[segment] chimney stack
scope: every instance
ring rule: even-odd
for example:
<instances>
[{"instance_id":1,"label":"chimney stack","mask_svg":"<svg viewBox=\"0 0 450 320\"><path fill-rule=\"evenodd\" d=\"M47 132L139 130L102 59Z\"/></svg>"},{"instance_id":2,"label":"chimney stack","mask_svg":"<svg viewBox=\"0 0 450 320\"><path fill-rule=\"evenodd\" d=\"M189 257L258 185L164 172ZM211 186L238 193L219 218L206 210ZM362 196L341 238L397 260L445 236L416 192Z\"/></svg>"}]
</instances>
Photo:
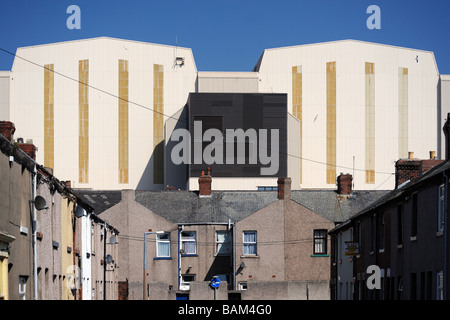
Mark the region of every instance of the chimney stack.
<instances>
[{"instance_id":1,"label":"chimney stack","mask_svg":"<svg viewBox=\"0 0 450 320\"><path fill-rule=\"evenodd\" d=\"M11 142L13 142L13 136L15 131L15 127L14 123L7 121L0 121L0 134L1 134L7 139Z\"/></svg>"},{"instance_id":2,"label":"chimney stack","mask_svg":"<svg viewBox=\"0 0 450 320\"><path fill-rule=\"evenodd\" d=\"M346 196L351 195L352 191L352 179L353 179L351 174L345 174L341 173L337 178L337 183L338 191L339 195Z\"/></svg>"},{"instance_id":3,"label":"chimney stack","mask_svg":"<svg viewBox=\"0 0 450 320\"><path fill-rule=\"evenodd\" d=\"M211 195L211 191L212 179L210 173L210 168L208 167L207 173L206 176L204 172L202 169L201 175L198 180L199 186L199 196L202 197L210 197Z\"/></svg>"},{"instance_id":4,"label":"chimney stack","mask_svg":"<svg viewBox=\"0 0 450 320\"><path fill-rule=\"evenodd\" d=\"M395 165L396 169L396 177L395 188L396 188L405 182L413 180L417 178L421 175L435 166L443 162L443 160L436 159L436 151L430 151L430 158L424 160L411 158L398 160Z\"/></svg>"},{"instance_id":5,"label":"chimney stack","mask_svg":"<svg viewBox=\"0 0 450 320\"><path fill-rule=\"evenodd\" d=\"M18 143L18 147L24 152L31 158L34 160L36 160L36 154L37 148L34 144L30 143Z\"/></svg>"},{"instance_id":6,"label":"chimney stack","mask_svg":"<svg viewBox=\"0 0 450 320\"><path fill-rule=\"evenodd\" d=\"M291 178L287 177L279 177L277 181L278 187L278 199L281 200L289 200L291 197Z\"/></svg>"}]
</instances>

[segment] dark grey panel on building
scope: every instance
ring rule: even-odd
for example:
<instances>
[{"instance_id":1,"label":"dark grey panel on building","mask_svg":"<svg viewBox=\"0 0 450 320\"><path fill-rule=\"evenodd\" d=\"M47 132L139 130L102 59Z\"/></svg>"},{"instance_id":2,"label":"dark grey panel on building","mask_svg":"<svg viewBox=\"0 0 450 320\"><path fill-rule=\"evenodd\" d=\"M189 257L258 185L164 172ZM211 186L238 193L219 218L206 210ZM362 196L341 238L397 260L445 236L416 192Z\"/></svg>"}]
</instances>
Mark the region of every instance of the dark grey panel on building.
<instances>
[{"instance_id":1,"label":"dark grey panel on building","mask_svg":"<svg viewBox=\"0 0 450 320\"><path fill-rule=\"evenodd\" d=\"M270 157L272 148L271 141L272 129L279 129L278 171L272 175L263 175L263 177L274 177L287 176L287 94L218 93L191 93L188 100L189 120L189 130L191 134L191 156L190 177L197 177L201 175L201 171L210 166L213 177L261 177L261 168L270 166L270 164L265 165L261 163L260 154L262 152ZM227 156L225 142L227 129L243 129L246 133L247 129L254 129L257 133L258 145L260 138L259 129L267 129L267 150L260 150L259 144L257 150L257 164L250 164L249 157L250 145L247 138L245 144L245 163L240 165L237 161L237 143L235 143L234 161L228 165L226 160ZM207 164L202 156L201 164L194 162L194 121L202 121L202 135L208 129L214 128L222 131L223 141L223 164ZM202 142L202 151L211 143L211 142Z\"/></svg>"}]
</instances>

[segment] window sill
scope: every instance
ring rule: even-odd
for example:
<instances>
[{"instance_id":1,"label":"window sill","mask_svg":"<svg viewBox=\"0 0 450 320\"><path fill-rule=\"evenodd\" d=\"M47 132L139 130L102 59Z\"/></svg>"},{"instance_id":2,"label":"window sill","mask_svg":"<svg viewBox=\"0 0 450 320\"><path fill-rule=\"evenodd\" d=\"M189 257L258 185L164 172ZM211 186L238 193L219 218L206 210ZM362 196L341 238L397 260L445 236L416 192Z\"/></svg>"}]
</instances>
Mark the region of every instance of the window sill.
<instances>
[{"instance_id":1,"label":"window sill","mask_svg":"<svg viewBox=\"0 0 450 320\"><path fill-rule=\"evenodd\" d=\"M240 258L252 258L259 259L260 256L258 255L241 255Z\"/></svg>"},{"instance_id":2,"label":"window sill","mask_svg":"<svg viewBox=\"0 0 450 320\"><path fill-rule=\"evenodd\" d=\"M386 251L384 249L380 249L379 248L378 253L383 253Z\"/></svg>"},{"instance_id":3,"label":"window sill","mask_svg":"<svg viewBox=\"0 0 450 320\"><path fill-rule=\"evenodd\" d=\"M170 257L156 257L152 260L174 260Z\"/></svg>"},{"instance_id":4,"label":"window sill","mask_svg":"<svg viewBox=\"0 0 450 320\"><path fill-rule=\"evenodd\" d=\"M403 244L398 244L397 247L397 249L402 249L403 248Z\"/></svg>"},{"instance_id":5,"label":"window sill","mask_svg":"<svg viewBox=\"0 0 450 320\"><path fill-rule=\"evenodd\" d=\"M443 230L441 231L436 232L436 237L443 236L444 234Z\"/></svg>"},{"instance_id":6,"label":"window sill","mask_svg":"<svg viewBox=\"0 0 450 320\"><path fill-rule=\"evenodd\" d=\"M312 254L311 257L329 257L329 254Z\"/></svg>"},{"instance_id":7,"label":"window sill","mask_svg":"<svg viewBox=\"0 0 450 320\"><path fill-rule=\"evenodd\" d=\"M181 254L181 257L198 257L198 254Z\"/></svg>"},{"instance_id":8,"label":"window sill","mask_svg":"<svg viewBox=\"0 0 450 320\"><path fill-rule=\"evenodd\" d=\"M410 241L417 241L417 236L411 236L410 239Z\"/></svg>"}]
</instances>

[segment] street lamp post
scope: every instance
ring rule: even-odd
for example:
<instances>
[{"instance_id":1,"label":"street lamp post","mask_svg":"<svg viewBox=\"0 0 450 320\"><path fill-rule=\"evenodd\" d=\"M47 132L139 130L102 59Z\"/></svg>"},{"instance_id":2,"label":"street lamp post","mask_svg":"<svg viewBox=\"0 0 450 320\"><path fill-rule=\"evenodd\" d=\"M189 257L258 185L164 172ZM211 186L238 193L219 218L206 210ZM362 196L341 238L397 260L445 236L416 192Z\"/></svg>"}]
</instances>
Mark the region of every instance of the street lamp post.
<instances>
[{"instance_id":1,"label":"street lamp post","mask_svg":"<svg viewBox=\"0 0 450 320\"><path fill-rule=\"evenodd\" d=\"M144 253L143 276L143 298L144 300L148 300L147 280L147 235L152 234L164 234L164 231L160 231L152 232L150 229L149 231L144 233Z\"/></svg>"}]
</instances>

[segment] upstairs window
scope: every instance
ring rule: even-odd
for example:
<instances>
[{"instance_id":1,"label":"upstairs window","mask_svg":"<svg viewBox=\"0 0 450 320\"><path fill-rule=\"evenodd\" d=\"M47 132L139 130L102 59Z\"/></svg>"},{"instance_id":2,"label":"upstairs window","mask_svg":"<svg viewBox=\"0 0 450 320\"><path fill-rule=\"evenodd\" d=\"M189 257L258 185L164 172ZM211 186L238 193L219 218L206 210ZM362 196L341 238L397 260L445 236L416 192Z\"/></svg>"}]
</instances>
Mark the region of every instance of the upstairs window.
<instances>
[{"instance_id":1,"label":"upstairs window","mask_svg":"<svg viewBox=\"0 0 450 320\"><path fill-rule=\"evenodd\" d=\"M438 195L438 221L437 230L438 232L442 232L444 229L444 223L445 203L445 189L444 184L443 184L439 186Z\"/></svg>"},{"instance_id":2,"label":"upstairs window","mask_svg":"<svg viewBox=\"0 0 450 320\"><path fill-rule=\"evenodd\" d=\"M216 254L219 255L229 255L231 252L231 237L229 232L227 231L216 231Z\"/></svg>"},{"instance_id":3,"label":"upstairs window","mask_svg":"<svg viewBox=\"0 0 450 320\"><path fill-rule=\"evenodd\" d=\"M170 257L170 233L166 233L162 234L157 234L157 242L156 240L157 248L157 257L162 258L166 258Z\"/></svg>"},{"instance_id":4,"label":"upstairs window","mask_svg":"<svg viewBox=\"0 0 450 320\"><path fill-rule=\"evenodd\" d=\"M325 229L316 229L318 230L314 230L314 243L313 254L318 255L326 255L327 253L327 230Z\"/></svg>"},{"instance_id":5,"label":"upstairs window","mask_svg":"<svg viewBox=\"0 0 450 320\"><path fill-rule=\"evenodd\" d=\"M184 231L182 232L181 233L181 246L182 254L187 255L195 255L196 253L196 232L194 231Z\"/></svg>"},{"instance_id":6,"label":"upstairs window","mask_svg":"<svg viewBox=\"0 0 450 320\"><path fill-rule=\"evenodd\" d=\"M243 234L243 254L246 255L257 255L257 232L255 231L244 231Z\"/></svg>"}]
</instances>

